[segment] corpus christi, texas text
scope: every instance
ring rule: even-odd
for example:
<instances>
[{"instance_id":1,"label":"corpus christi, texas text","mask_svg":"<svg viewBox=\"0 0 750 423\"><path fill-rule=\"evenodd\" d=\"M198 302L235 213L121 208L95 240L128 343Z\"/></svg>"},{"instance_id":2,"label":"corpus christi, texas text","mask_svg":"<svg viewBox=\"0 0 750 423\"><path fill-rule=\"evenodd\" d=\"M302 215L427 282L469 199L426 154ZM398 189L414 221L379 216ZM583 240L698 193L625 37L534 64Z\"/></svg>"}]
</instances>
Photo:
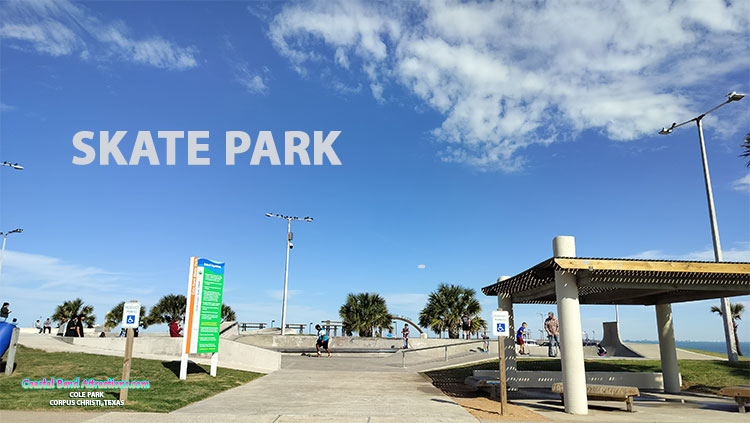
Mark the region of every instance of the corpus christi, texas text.
<instances>
[{"instance_id":1,"label":"corpus christi, texas text","mask_svg":"<svg viewBox=\"0 0 750 423\"><path fill-rule=\"evenodd\" d=\"M175 165L177 144L186 144L188 165L211 165L209 131L156 131L156 137L149 131L139 131L135 134L131 151L119 145L123 139L133 139L126 131L99 131L98 134L92 131L78 131L72 138L73 145L83 156L73 155L72 163L78 165L89 165L96 160L98 145L99 165L110 165L110 155L116 165L139 165L142 159L150 165ZM284 131L284 165L294 165L296 160L301 165L311 165L311 159L308 150L312 141L312 165L323 165L325 156L331 165L342 165L333 148L333 144L342 131L313 131L312 137L305 131ZM268 131L259 131L251 155L249 152L252 142L250 135L242 131L225 131L225 165L235 165L239 155L244 155L244 159L251 165L259 165L264 157L273 165L280 165L281 161L272 132ZM157 151L157 144L165 144L163 160ZM130 154L129 159L124 158L123 151Z\"/></svg>"}]
</instances>

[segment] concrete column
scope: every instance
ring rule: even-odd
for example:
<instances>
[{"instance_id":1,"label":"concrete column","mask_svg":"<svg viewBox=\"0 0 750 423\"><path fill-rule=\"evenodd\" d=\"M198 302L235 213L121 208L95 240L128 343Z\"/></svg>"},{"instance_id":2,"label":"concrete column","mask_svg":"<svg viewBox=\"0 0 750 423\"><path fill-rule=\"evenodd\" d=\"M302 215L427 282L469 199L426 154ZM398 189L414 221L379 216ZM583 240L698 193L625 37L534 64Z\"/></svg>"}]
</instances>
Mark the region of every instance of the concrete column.
<instances>
[{"instance_id":1,"label":"concrete column","mask_svg":"<svg viewBox=\"0 0 750 423\"><path fill-rule=\"evenodd\" d=\"M505 338L504 343L505 354L507 387L509 391L515 391L518 389L517 360L514 337L515 335L513 309L513 303L510 295L502 293L498 293L498 308L509 313L509 332L511 336ZM510 278L509 276L502 276L497 279L498 283Z\"/></svg>"},{"instance_id":2,"label":"concrete column","mask_svg":"<svg viewBox=\"0 0 750 423\"><path fill-rule=\"evenodd\" d=\"M583 415L588 414L584 360L583 354L581 321L577 282L575 275L567 272L555 271L555 287L560 328L560 346L564 400L565 412L572 414ZM553 239L553 251L554 257L575 257L575 239L571 236L558 236Z\"/></svg>"},{"instance_id":3,"label":"concrete column","mask_svg":"<svg viewBox=\"0 0 750 423\"><path fill-rule=\"evenodd\" d=\"M660 355L664 385L664 391L667 393L680 393L681 389L679 371L676 350L672 317L671 304L655 304Z\"/></svg>"}]
</instances>

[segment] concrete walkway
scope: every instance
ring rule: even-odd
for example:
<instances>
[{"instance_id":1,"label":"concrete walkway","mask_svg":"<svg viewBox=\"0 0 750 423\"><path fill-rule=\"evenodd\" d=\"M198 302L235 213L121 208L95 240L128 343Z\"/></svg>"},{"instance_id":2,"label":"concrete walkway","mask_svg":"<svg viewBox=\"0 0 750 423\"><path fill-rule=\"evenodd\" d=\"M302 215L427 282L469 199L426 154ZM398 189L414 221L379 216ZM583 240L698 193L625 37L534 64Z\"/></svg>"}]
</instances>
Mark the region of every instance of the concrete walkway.
<instances>
[{"instance_id":1,"label":"concrete walkway","mask_svg":"<svg viewBox=\"0 0 750 423\"><path fill-rule=\"evenodd\" d=\"M477 422L475 418L413 370L406 370L393 366L384 366L381 359L342 357L321 357L283 356L282 369L253 382L190 405L172 413L176 416L192 417L229 413L257 419L251 421L312 421L371 422Z\"/></svg>"}]
</instances>

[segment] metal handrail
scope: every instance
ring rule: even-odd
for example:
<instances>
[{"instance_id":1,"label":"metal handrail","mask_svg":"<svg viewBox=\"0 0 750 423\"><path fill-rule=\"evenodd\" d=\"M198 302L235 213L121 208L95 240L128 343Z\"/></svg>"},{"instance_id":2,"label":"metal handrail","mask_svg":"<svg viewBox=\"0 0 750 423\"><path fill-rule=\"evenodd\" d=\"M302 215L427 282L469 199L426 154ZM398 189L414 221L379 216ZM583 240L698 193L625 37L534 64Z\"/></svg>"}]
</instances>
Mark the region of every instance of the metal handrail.
<instances>
[{"instance_id":1,"label":"metal handrail","mask_svg":"<svg viewBox=\"0 0 750 423\"><path fill-rule=\"evenodd\" d=\"M448 361L448 347L467 345L472 344L489 342L489 338L485 340L478 340L466 342L434 346L415 349L405 349L401 350L402 354L402 368L406 368L406 360L405 362L406 353L410 352L414 352L427 350L440 348L444 348L445 352L444 357L444 361Z\"/></svg>"}]
</instances>

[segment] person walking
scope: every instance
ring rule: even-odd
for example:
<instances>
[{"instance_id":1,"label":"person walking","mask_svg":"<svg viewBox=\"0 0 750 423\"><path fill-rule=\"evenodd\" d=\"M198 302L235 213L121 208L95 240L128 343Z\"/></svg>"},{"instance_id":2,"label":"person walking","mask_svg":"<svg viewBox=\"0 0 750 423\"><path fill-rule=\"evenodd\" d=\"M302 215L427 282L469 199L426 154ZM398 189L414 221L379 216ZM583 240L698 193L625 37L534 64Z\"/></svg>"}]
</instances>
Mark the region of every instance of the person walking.
<instances>
[{"instance_id":1,"label":"person walking","mask_svg":"<svg viewBox=\"0 0 750 423\"><path fill-rule=\"evenodd\" d=\"M408 343L409 339L409 335L410 331L408 323L405 323L403 330L402 328L402 333L404 344L404 349L408 349L409 347Z\"/></svg>"},{"instance_id":2,"label":"person walking","mask_svg":"<svg viewBox=\"0 0 750 423\"><path fill-rule=\"evenodd\" d=\"M557 355L559 344L559 322L554 316L554 312L549 312L548 317L545 321L544 326L546 332L549 340L548 355L550 357L556 357Z\"/></svg>"},{"instance_id":3,"label":"person walking","mask_svg":"<svg viewBox=\"0 0 750 423\"><path fill-rule=\"evenodd\" d=\"M470 339L471 319L468 315L464 314L461 318L461 322L464 338L465 339Z\"/></svg>"},{"instance_id":4,"label":"person walking","mask_svg":"<svg viewBox=\"0 0 750 423\"><path fill-rule=\"evenodd\" d=\"M329 347L329 337L325 329L323 329L320 325L316 325L315 328L317 331L317 340L316 344L317 356L320 357L320 349L323 348L328 354L329 359L332 356Z\"/></svg>"},{"instance_id":5,"label":"person walking","mask_svg":"<svg viewBox=\"0 0 750 423\"><path fill-rule=\"evenodd\" d=\"M489 342L489 338L485 330L482 335L483 343L483 349L485 353L489 353L489 346L490 346Z\"/></svg>"},{"instance_id":6,"label":"person walking","mask_svg":"<svg viewBox=\"0 0 750 423\"><path fill-rule=\"evenodd\" d=\"M43 324L43 333L47 333L51 334L51 329L52 323L49 317L48 317Z\"/></svg>"},{"instance_id":7,"label":"person walking","mask_svg":"<svg viewBox=\"0 0 750 423\"><path fill-rule=\"evenodd\" d=\"M6 322L9 315L12 311L9 308L10 303L6 302L5 301L0 309L0 319L4 322Z\"/></svg>"},{"instance_id":8,"label":"person walking","mask_svg":"<svg viewBox=\"0 0 750 423\"><path fill-rule=\"evenodd\" d=\"M516 336L516 343L521 346L520 347L519 351L519 355L528 355L528 354L525 349L525 345L524 336L526 332L527 324L526 322L523 322L521 326L517 331Z\"/></svg>"}]
</instances>

